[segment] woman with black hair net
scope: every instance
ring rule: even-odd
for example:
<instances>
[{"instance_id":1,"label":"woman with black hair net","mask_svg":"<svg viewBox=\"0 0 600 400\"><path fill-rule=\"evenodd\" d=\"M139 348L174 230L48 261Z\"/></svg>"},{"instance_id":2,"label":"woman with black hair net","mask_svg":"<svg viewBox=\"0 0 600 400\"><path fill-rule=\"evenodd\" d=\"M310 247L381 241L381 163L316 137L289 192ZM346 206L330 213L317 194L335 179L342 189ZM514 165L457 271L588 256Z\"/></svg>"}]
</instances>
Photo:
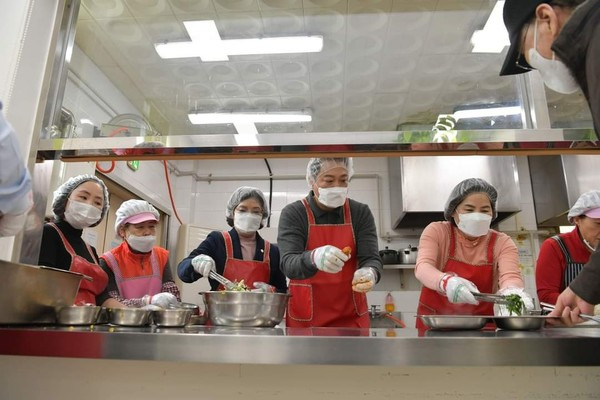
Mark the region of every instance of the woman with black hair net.
<instances>
[{"instance_id":1,"label":"woman with black hair net","mask_svg":"<svg viewBox=\"0 0 600 400\"><path fill-rule=\"evenodd\" d=\"M106 215L109 207L108 191L103 181L93 175L80 175L71 178L61 185L54 193L52 208L54 215L54 222L49 222L44 225L40 252L38 264L84 274L93 278L92 282L83 279L75 300L75 304L96 304L96 296L104 290L108 281L108 277L98 264L98 256L95 249L82 239L83 228L96 227Z\"/></svg>"},{"instance_id":2,"label":"woman with black hair net","mask_svg":"<svg viewBox=\"0 0 600 400\"><path fill-rule=\"evenodd\" d=\"M284 293L288 290L285 278L279 267L280 259L278 247L263 239L258 232L264 225L270 214L269 207L264 195L259 189L252 187L240 187L234 191L227 202L226 211L226 222L233 228L228 231L212 231L204 241L183 260L178 264L178 275L183 282L190 283L208 275L211 270L223 275L231 281L243 281L251 289ZM225 288L216 281L209 279L212 291Z\"/></svg>"},{"instance_id":3,"label":"woman with black hair net","mask_svg":"<svg viewBox=\"0 0 600 400\"><path fill-rule=\"evenodd\" d=\"M497 293L503 295L518 294L523 301L525 310L533 309L533 300L523 289L523 280L520 272L517 248L511 238L506 234L490 229L491 222L498 215L496 210L498 193L492 185L480 178L469 178L456 185L448 198L444 211L445 222L433 222L426 227L421 236L415 274L418 280L423 284L417 314L422 315L494 315L509 315L506 305L498 306L494 309L492 303L479 302L473 293ZM417 328L422 329L427 327L417 319Z\"/></svg>"}]
</instances>

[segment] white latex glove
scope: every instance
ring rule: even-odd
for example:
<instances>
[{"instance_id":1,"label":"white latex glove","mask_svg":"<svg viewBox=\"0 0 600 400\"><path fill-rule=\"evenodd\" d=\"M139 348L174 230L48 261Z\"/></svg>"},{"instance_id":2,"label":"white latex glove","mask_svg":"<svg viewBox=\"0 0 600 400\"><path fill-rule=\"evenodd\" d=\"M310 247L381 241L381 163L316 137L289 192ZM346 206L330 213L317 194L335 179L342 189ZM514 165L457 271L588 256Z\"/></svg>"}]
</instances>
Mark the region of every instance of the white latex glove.
<instances>
[{"instance_id":1,"label":"white latex glove","mask_svg":"<svg viewBox=\"0 0 600 400\"><path fill-rule=\"evenodd\" d=\"M350 257L344 253L337 247L330 245L327 245L317 248L312 251L312 260L315 266L321 271L329 273L337 273L341 271L345 263Z\"/></svg>"},{"instance_id":2,"label":"white latex glove","mask_svg":"<svg viewBox=\"0 0 600 400\"><path fill-rule=\"evenodd\" d=\"M177 298L171 293L166 292L162 292L151 296L148 295L144 296L144 302L147 306L148 304L158 306L163 308L167 308L171 304L177 304L178 302Z\"/></svg>"},{"instance_id":3,"label":"white latex glove","mask_svg":"<svg viewBox=\"0 0 600 400\"><path fill-rule=\"evenodd\" d=\"M196 272L204 276L208 277L210 270L215 271L216 267L215 266L215 261L211 257L207 255L202 254L193 258L191 262L195 272Z\"/></svg>"},{"instance_id":4,"label":"white latex glove","mask_svg":"<svg viewBox=\"0 0 600 400\"><path fill-rule=\"evenodd\" d=\"M361 268L356 270L353 277L352 284L352 289L357 292L366 293L372 289L376 282L376 274L372 267L367 267L365 268Z\"/></svg>"},{"instance_id":5,"label":"white latex glove","mask_svg":"<svg viewBox=\"0 0 600 400\"><path fill-rule=\"evenodd\" d=\"M525 313L531 310L533 310L534 306L533 299L529 294L525 292L523 288L512 287L508 287L498 290L497 294L505 296L508 295L515 294L520 296L523 303L524 309L521 313ZM494 314L497 316L509 316L510 314L507 305L501 304L494 304Z\"/></svg>"},{"instance_id":6,"label":"white latex glove","mask_svg":"<svg viewBox=\"0 0 600 400\"><path fill-rule=\"evenodd\" d=\"M448 299L451 303L466 303L470 304L475 305L479 304L471 292L479 292L478 287L470 281L466 279L454 276L447 279L446 286L446 295Z\"/></svg>"},{"instance_id":7,"label":"white latex glove","mask_svg":"<svg viewBox=\"0 0 600 400\"><path fill-rule=\"evenodd\" d=\"M253 285L255 289L252 289L251 292L268 293L275 293L276 291L275 287L264 282L254 282Z\"/></svg>"}]
</instances>

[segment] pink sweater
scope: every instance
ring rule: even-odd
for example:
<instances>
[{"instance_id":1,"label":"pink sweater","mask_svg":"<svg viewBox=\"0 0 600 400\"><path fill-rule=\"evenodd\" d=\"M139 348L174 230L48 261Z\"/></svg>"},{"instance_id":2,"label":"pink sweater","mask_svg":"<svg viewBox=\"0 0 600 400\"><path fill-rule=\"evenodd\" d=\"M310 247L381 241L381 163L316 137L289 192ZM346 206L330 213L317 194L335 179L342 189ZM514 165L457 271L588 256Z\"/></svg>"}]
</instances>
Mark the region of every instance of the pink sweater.
<instances>
[{"instance_id":1,"label":"pink sweater","mask_svg":"<svg viewBox=\"0 0 600 400\"><path fill-rule=\"evenodd\" d=\"M417 262L415 272L416 277L427 287L433 290L438 290L438 282L442 275L442 270L449 256L451 222L433 222L427 226L420 237ZM510 237L503 233L495 231L498 235L493 249L494 277L494 292L505 287L524 287L519 265L518 254L516 246ZM484 237L476 241L472 242L465 238L459 229L455 229L458 244L455 253L455 258L463 260L468 263L477 265L485 263L487 258L487 247L492 230Z\"/></svg>"}]
</instances>

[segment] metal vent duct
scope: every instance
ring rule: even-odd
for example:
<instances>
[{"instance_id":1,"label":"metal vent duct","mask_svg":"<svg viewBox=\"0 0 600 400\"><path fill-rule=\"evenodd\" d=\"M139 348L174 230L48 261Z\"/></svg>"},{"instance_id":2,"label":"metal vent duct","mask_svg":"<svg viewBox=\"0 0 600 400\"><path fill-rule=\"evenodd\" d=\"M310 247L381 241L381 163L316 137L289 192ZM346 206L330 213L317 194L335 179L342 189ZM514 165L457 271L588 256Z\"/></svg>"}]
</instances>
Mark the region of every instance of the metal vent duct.
<instances>
[{"instance_id":1,"label":"metal vent duct","mask_svg":"<svg viewBox=\"0 0 600 400\"><path fill-rule=\"evenodd\" d=\"M390 186L392 227L396 230L422 228L431 222L444 220L443 213L445 203L453 187L462 180L474 177L482 178L491 183L499 192L498 207L498 218L492 223L496 224L502 220L520 211L521 198L515 157L511 156L469 156L441 157L406 157L392 158L388 159Z\"/></svg>"}]
</instances>

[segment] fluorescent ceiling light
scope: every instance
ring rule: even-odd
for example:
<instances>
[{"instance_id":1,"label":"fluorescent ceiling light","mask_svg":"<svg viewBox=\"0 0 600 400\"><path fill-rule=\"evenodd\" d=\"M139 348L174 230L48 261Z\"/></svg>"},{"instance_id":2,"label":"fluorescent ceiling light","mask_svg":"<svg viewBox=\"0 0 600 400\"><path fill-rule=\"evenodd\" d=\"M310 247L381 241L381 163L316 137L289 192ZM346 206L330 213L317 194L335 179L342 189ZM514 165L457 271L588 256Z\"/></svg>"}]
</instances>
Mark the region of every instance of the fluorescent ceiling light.
<instances>
[{"instance_id":1,"label":"fluorescent ceiling light","mask_svg":"<svg viewBox=\"0 0 600 400\"><path fill-rule=\"evenodd\" d=\"M274 123L297 122L310 122L312 118L311 114L293 113L189 113L188 116L192 124L217 124L240 123Z\"/></svg>"},{"instance_id":2,"label":"fluorescent ceiling light","mask_svg":"<svg viewBox=\"0 0 600 400\"><path fill-rule=\"evenodd\" d=\"M228 56L233 55L282 54L320 52L323 48L323 37L319 35L313 36L300 36L242 39L222 40L214 20L206 21L187 21L183 23L192 41L179 42L155 43L155 49L161 58L179 58L200 57L202 61L225 61L229 60Z\"/></svg>"},{"instance_id":3,"label":"fluorescent ceiling light","mask_svg":"<svg viewBox=\"0 0 600 400\"><path fill-rule=\"evenodd\" d=\"M311 114L295 113L189 113L188 118L192 124L233 124L238 134L243 135L259 135L254 123L280 123L303 122L309 122L313 120Z\"/></svg>"},{"instance_id":4,"label":"fluorescent ceiling light","mask_svg":"<svg viewBox=\"0 0 600 400\"><path fill-rule=\"evenodd\" d=\"M501 53L505 46L510 44L509 36L503 21L503 9L505 1L503 0L498 0L495 5L485 25L483 30L478 30L474 32L471 39L471 43L473 46L472 53Z\"/></svg>"},{"instance_id":5,"label":"fluorescent ceiling light","mask_svg":"<svg viewBox=\"0 0 600 400\"><path fill-rule=\"evenodd\" d=\"M498 107L492 108L470 109L457 111L452 114L456 120L470 118L476 118L489 117L521 114L521 107L517 106L512 106L510 107Z\"/></svg>"}]
</instances>

